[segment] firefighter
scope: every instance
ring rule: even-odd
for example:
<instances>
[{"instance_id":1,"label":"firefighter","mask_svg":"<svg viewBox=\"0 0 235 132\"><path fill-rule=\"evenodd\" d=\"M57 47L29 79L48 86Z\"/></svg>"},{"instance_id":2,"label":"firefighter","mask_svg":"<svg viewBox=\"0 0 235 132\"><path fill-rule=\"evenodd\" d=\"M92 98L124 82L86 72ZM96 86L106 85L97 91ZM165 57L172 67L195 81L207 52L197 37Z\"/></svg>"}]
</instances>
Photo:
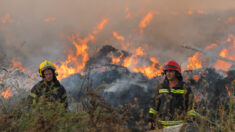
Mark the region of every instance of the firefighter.
<instances>
[{"instance_id":1,"label":"firefighter","mask_svg":"<svg viewBox=\"0 0 235 132\"><path fill-rule=\"evenodd\" d=\"M65 89L56 78L56 69L53 63L49 61L46 60L40 64L39 69L39 73L42 78L42 80L40 81L32 88L27 100L30 105L38 103L39 101L43 101L43 103L55 103L57 102L61 104L62 102L64 106L66 109L68 105L66 93Z\"/></svg>"},{"instance_id":2,"label":"firefighter","mask_svg":"<svg viewBox=\"0 0 235 132\"><path fill-rule=\"evenodd\" d=\"M193 119L193 116L196 116L196 112L193 109L193 94L191 89L190 86L183 82L183 78L181 74L181 68L179 64L177 62L173 61L169 61L164 67L164 71L165 77L164 81L158 85L154 101L154 107L150 108L149 111L149 115L150 117L148 123L148 128L151 129L161 129L165 127L170 126L182 124L187 120Z\"/></svg>"}]
</instances>

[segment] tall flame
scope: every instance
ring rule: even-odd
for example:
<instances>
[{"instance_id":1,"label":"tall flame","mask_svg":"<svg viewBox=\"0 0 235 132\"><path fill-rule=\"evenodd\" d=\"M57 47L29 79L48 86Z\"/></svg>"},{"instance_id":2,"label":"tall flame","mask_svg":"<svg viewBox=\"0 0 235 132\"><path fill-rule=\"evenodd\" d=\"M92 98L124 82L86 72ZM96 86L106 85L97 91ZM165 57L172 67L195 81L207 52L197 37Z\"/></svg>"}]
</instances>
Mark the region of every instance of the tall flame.
<instances>
[{"instance_id":1,"label":"tall flame","mask_svg":"<svg viewBox=\"0 0 235 132\"><path fill-rule=\"evenodd\" d=\"M92 33L88 34L88 36L84 38L83 39L78 36L80 35L72 35L72 42L75 48L76 51L75 54L73 50L70 50L67 56L67 58L64 62L60 62L60 65L56 65L56 67L59 72L58 79L60 80L72 74L77 73L81 73L84 69L89 58L88 53L88 48L89 50L88 43L94 40L95 38L95 36L94 35L98 33L102 30L103 30L104 26L108 21L108 19L103 19L101 23L96 27L94 29Z\"/></svg>"},{"instance_id":2,"label":"tall flame","mask_svg":"<svg viewBox=\"0 0 235 132\"><path fill-rule=\"evenodd\" d=\"M95 38L92 36L89 37L89 36L83 40L79 38L76 38L74 34L72 37L72 42L76 49L76 53L74 53L71 49L67 56L67 60L63 62L61 62L60 66L56 66L58 71L59 71L58 79L61 80L61 79L66 77L72 74L76 73L80 73L85 67L85 65L88 59L88 55L87 51L88 49L87 42Z\"/></svg>"},{"instance_id":3,"label":"tall flame","mask_svg":"<svg viewBox=\"0 0 235 132\"><path fill-rule=\"evenodd\" d=\"M9 87L7 90L1 93L2 96L6 99L7 99L12 96L11 89Z\"/></svg>"},{"instance_id":4,"label":"tall flame","mask_svg":"<svg viewBox=\"0 0 235 132\"><path fill-rule=\"evenodd\" d=\"M187 68L187 70L198 69L200 69L202 66L202 61L201 63L200 58L201 54L198 52L196 52L193 56L188 58L189 65L188 63Z\"/></svg>"}]
</instances>

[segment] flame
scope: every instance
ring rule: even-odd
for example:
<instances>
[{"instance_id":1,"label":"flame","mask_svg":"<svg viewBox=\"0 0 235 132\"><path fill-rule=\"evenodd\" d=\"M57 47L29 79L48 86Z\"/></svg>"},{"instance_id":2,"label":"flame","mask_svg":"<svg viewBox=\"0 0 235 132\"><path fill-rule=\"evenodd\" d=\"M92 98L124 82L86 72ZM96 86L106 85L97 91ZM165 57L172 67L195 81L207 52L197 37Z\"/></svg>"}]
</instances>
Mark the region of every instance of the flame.
<instances>
[{"instance_id":1,"label":"flame","mask_svg":"<svg viewBox=\"0 0 235 132\"><path fill-rule=\"evenodd\" d=\"M28 71L24 68L22 63L13 59L11 62L13 68L16 68L24 72L26 72Z\"/></svg>"},{"instance_id":2,"label":"flame","mask_svg":"<svg viewBox=\"0 0 235 132\"><path fill-rule=\"evenodd\" d=\"M60 66L58 65L56 65L57 70L60 72L57 78L60 80L72 74L79 73L83 74L82 71L84 69L89 58L88 51L89 48L88 45L89 42L94 40L95 38L95 36L94 35L100 32L104 27L104 25L109 21L106 18L102 20L102 22L96 27L95 27L92 33L88 34L88 36L84 38L83 39L78 36L80 35L72 35L72 42L75 48L76 52L75 52L72 50L70 50L67 56L67 58L64 62L60 62Z\"/></svg>"},{"instance_id":3,"label":"flame","mask_svg":"<svg viewBox=\"0 0 235 132\"><path fill-rule=\"evenodd\" d=\"M127 50L131 44L130 42L123 42L125 41L125 37L120 35L116 32L113 32L113 36L118 40L120 41L120 44L123 50Z\"/></svg>"},{"instance_id":4,"label":"flame","mask_svg":"<svg viewBox=\"0 0 235 132\"><path fill-rule=\"evenodd\" d=\"M187 12L188 15L193 15L194 13L201 14L206 14L204 10L200 9L194 11L193 9L189 8Z\"/></svg>"},{"instance_id":5,"label":"flame","mask_svg":"<svg viewBox=\"0 0 235 132\"><path fill-rule=\"evenodd\" d=\"M136 50L136 54L135 55L136 57L141 56L145 55L144 54L143 48L142 47L138 47Z\"/></svg>"},{"instance_id":6,"label":"flame","mask_svg":"<svg viewBox=\"0 0 235 132\"><path fill-rule=\"evenodd\" d=\"M108 18L104 18L106 19L103 19L101 23L93 30L93 33L94 35L98 33L102 30L103 30L105 24L108 23L109 19Z\"/></svg>"},{"instance_id":7,"label":"flame","mask_svg":"<svg viewBox=\"0 0 235 132\"><path fill-rule=\"evenodd\" d=\"M231 41L233 45L227 47L221 50L219 54L221 57L230 59L231 60L235 60L235 55L233 51L234 51L235 45L235 37L231 34L229 34L228 38L226 40L227 43L231 43ZM214 66L215 69L220 70L228 71L229 69L232 65L231 63L220 60L217 60L217 61ZM232 41L233 39L233 43Z\"/></svg>"},{"instance_id":8,"label":"flame","mask_svg":"<svg viewBox=\"0 0 235 132\"><path fill-rule=\"evenodd\" d=\"M127 50L130 45L130 43L128 42L124 42L125 40L124 36L119 35L117 32L113 32L113 35L116 39L120 41L120 46L121 44L122 49Z\"/></svg>"},{"instance_id":9,"label":"flame","mask_svg":"<svg viewBox=\"0 0 235 132\"><path fill-rule=\"evenodd\" d=\"M162 75L161 74L163 70L163 67L160 65L159 64L158 60L156 58L152 57L149 58L149 60L151 64L146 64L140 63L142 62L138 60L145 55L144 51L142 47L138 47L135 51L135 53L130 57L125 58L122 65L123 66L128 68L135 72L139 72L143 74L147 77L151 79L152 78L156 76Z\"/></svg>"},{"instance_id":10,"label":"flame","mask_svg":"<svg viewBox=\"0 0 235 132\"><path fill-rule=\"evenodd\" d=\"M192 9L188 9L187 14L189 15L193 15L193 13L194 13Z\"/></svg>"},{"instance_id":11,"label":"flame","mask_svg":"<svg viewBox=\"0 0 235 132\"><path fill-rule=\"evenodd\" d=\"M150 60L152 63L152 65L145 66L141 67L134 67L131 69L135 72L139 72L143 74L150 79L156 76L160 76L163 70L162 66L161 68L160 66L158 70L156 67L157 66L159 66L158 60L153 57L151 57Z\"/></svg>"},{"instance_id":12,"label":"flame","mask_svg":"<svg viewBox=\"0 0 235 132\"><path fill-rule=\"evenodd\" d=\"M121 55L117 57L113 57L112 60L111 64L117 64L122 60L120 59L124 56L123 55L122 53Z\"/></svg>"},{"instance_id":13,"label":"flame","mask_svg":"<svg viewBox=\"0 0 235 132\"><path fill-rule=\"evenodd\" d=\"M210 45L205 48L207 50L213 49L214 48L218 46L216 43L214 43Z\"/></svg>"},{"instance_id":14,"label":"flame","mask_svg":"<svg viewBox=\"0 0 235 132\"><path fill-rule=\"evenodd\" d=\"M56 20L56 18L55 17L49 17L51 18L46 18L45 17L44 22L52 22Z\"/></svg>"},{"instance_id":15,"label":"flame","mask_svg":"<svg viewBox=\"0 0 235 132\"><path fill-rule=\"evenodd\" d=\"M132 57L127 57L126 59L125 57L123 64L121 64L125 67L130 67L132 63L133 59Z\"/></svg>"},{"instance_id":16,"label":"flame","mask_svg":"<svg viewBox=\"0 0 235 132\"><path fill-rule=\"evenodd\" d=\"M196 52L193 56L188 58L188 60L189 64L188 64L186 69L188 70L199 69L202 67L202 62L200 61L201 55L199 52Z\"/></svg>"},{"instance_id":17,"label":"flame","mask_svg":"<svg viewBox=\"0 0 235 132\"><path fill-rule=\"evenodd\" d=\"M200 14L206 14L204 10L199 9L198 11L197 9L197 13Z\"/></svg>"},{"instance_id":18,"label":"flame","mask_svg":"<svg viewBox=\"0 0 235 132\"><path fill-rule=\"evenodd\" d=\"M223 49L219 54L220 56L225 58L226 57L228 56L228 50L227 49Z\"/></svg>"},{"instance_id":19,"label":"flame","mask_svg":"<svg viewBox=\"0 0 235 132\"><path fill-rule=\"evenodd\" d=\"M142 19L140 23L139 22L140 33L143 33L143 29L145 29L149 23L150 23L153 18L154 12L150 11L151 12L148 12L146 16Z\"/></svg>"},{"instance_id":20,"label":"flame","mask_svg":"<svg viewBox=\"0 0 235 132\"><path fill-rule=\"evenodd\" d=\"M221 70L228 71L228 69L233 65L231 63L221 60L217 60L217 61L214 66L215 69L217 70Z\"/></svg>"},{"instance_id":21,"label":"flame","mask_svg":"<svg viewBox=\"0 0 235 132\"><path fill-rule=\"evenodd\" d=\"M95 38L93 37L95 36L88 36L88 37L84 39L76 38L76 37L74 34L72 37L72 42L76 50L76 53L74 53L71 49L67 56L67 60L63 62L61 62L60 66L57 66L56 64L57 69L60 73L59 72L58 79L60 80L72 74L79 73L85 68L86 63L88 60L88 52L87 54L88 47L87 43Z\"/></svg>"},{"instance_id":22,"label":"flame","mask_svg":"<svg viewBox=\"0 0 235 132\"><path fill-rule=\"evenodd\" d=\"M226 83L225 87L227 91L229 96L231 95L231 91L229 89L229 85L227 84Z\"/></svg>"},{"instance_id":23,"label":"flame","mask_svg":"<svg viewBox=\"0 0 235 132\"><path fill-rule=\"evenodd\" d=\"M128 6L125 10L127 13L128 14L124 17L127 19L128 19L132 16L131 15L129 11L129 9Z\"/></svg>"},{"instance_id":24,"label":"flame","mask_svg":"<svg viewBox=\"0 0 235 132\"><path fill-rule=\"evenodd\" d=\"M226 22L224 23L226 24L230 24L234 22L234 17L230 16L232 17L227 18Z\"/></svg>"},{"instance_id":25,"label":"flame","mask_svg":"<svg viewBox=\"0 0 235 132\"><path fill-rule=\"evenodd\" d=\"M10 14L9 13L5 14L4 18L3 16L1 20L3 24L7 24L6 23L10 18Z\"/></svg>"},{"instance_id":26,"label":"flame","mask_svg":"<svg viewBox=\"0 0 235 132\"><path fill-rule=\"evenodd\" d=\"M7 99L12 96L11 89L9 87L7 90L1 93L2 96L6 99Z\"/></svg>"},{"instance_id":27,"label":"flame","mask_svg":"<svg viewBox=\"0 0 235 132\"><path fill-rule=\"evenodd\" d=\"M120 40L124 41L126 39L122 36L118 35L118 33L117 32L113 32L113 36L118 40Z\"/></svg>"},{"instance_id":28,"label":"flame","mask_svg":"<svg viewBox=\"0 0 235 132\"><path fill-rule=\"evenodd\" d=\"M227 42L231 42L231 38L232 40L231 36L229 36L226 41Z\"/></svg>"},{"instance_id":29,"label":"flame","mask_svg":"<svg viewBox=\"0 0 235 132\"><path fill-rule=\"evenodd\" d=\"M226 42L231 43L231 45L221 50L219 54L221 57L230 59L231 60L235 60L235 51L234 53L235 45L235 36L234 36L231 34L230 34L227 39Z\"/></svg>"},{"instance_id":30,"label":"flame","mask_svg":"<svg viewBox=\"0 0 235 132\"><path fill-rule=\"evenodd\" d=\"M230 43L228 42L232 42L233 39L233 46L235 46L235 36L233 34L229 34L227 39L226 42Z\"/></svg>"}]
</instances>

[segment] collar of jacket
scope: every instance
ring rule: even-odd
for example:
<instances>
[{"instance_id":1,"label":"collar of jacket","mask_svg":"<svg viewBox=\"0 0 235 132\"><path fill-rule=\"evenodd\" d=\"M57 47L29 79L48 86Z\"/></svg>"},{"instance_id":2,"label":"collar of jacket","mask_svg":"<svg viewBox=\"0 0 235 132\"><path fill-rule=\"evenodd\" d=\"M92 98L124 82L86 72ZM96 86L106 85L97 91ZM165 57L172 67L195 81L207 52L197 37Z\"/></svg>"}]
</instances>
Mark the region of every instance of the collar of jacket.
<instances>
[{"instance_id":1,"label":"collar of jacket","mask_svg":"<svg viewBox=\"0 0 235 132\"><path fill-rule=\"evenodd\" d=\"M55 85L56 84L52 81L48 82L44 80L43 83L48 87L54 87Z\"/></svg>"}]
</instances>

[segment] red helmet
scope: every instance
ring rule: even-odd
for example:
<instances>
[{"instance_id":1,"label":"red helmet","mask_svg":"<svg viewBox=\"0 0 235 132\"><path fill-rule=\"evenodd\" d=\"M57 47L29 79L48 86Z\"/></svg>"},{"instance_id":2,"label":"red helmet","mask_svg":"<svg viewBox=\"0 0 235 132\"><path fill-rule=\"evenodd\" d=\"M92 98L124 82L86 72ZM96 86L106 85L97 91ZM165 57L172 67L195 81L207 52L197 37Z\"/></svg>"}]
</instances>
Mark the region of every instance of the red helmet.
<instances>
[{"instance_id":1,"label":"red helmet","mask_svg":"<svg viewBox=\"0 0 235 132\"><path fill-rule=\"evenodd\" d=\"M167 62L165 66L164 67L164 71L169 70L174 70L179 72L180 74L181 72L181 67L176 61L170 60L172 61Z\"/></svg>"}]
</instances>

